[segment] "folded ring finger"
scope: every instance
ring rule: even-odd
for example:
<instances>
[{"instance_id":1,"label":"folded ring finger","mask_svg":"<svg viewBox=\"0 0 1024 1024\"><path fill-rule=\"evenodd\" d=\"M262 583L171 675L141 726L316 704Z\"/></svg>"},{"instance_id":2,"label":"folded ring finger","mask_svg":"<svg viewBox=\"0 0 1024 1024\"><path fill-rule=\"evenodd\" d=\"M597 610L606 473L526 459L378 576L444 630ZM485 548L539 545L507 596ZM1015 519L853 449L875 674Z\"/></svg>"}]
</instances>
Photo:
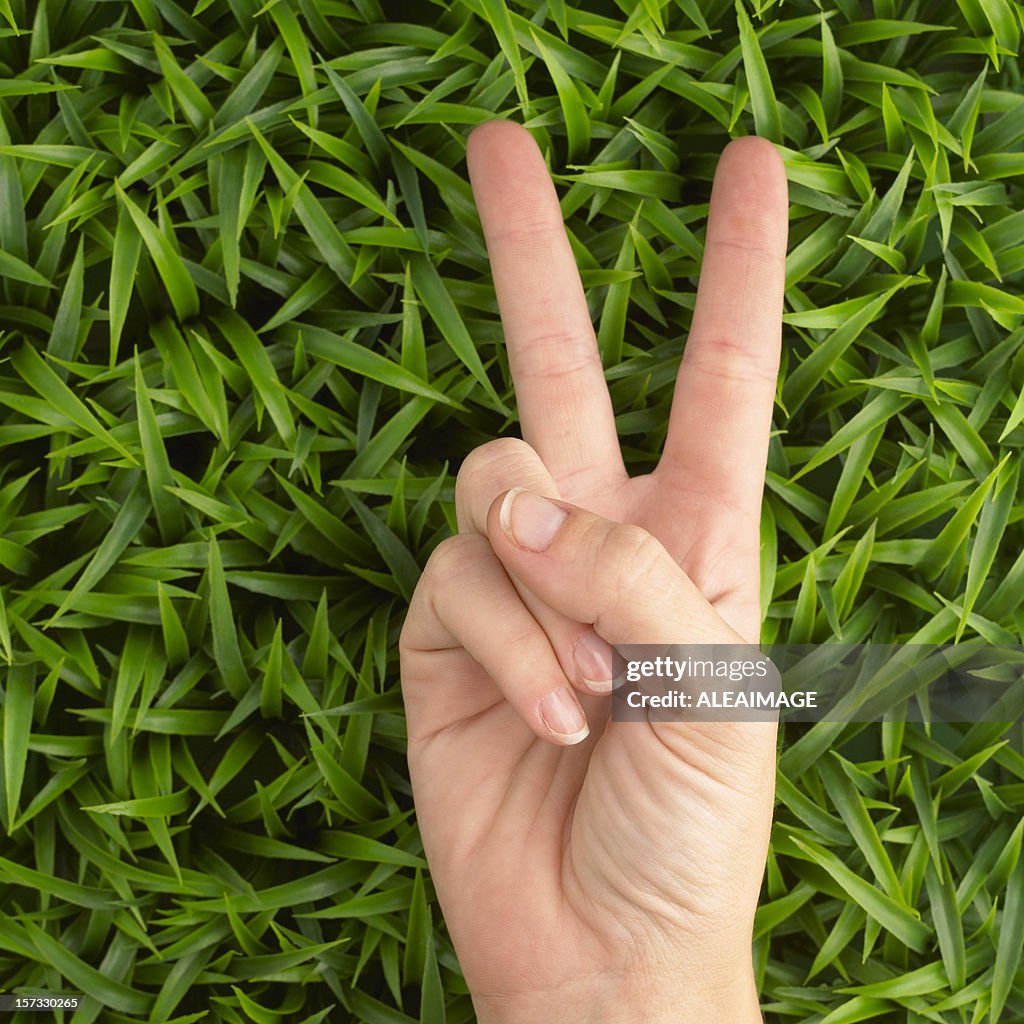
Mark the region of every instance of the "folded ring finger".
<instances>
[{"instance_id":1,"label":"folded ring finger","mask_svg":"<svg viewBox=\"0 0 1024 1024\"><path fill-rule=\"evenodd\" d=\"M488 510L495 497L510 488L521 487L555 498L561 497L553 478L533 448L519 438L501 438L478 447L466 458L458 474L456 484L456 511L460 534L471 532L487 535L486 523ZM517 577L509 575L522 600L549 638L566 678L581 692L594 695L608 695L612 686L611 646L594 631L591 624L581 624L554 610L534 595Z\"/></svg>"}]
</instances>

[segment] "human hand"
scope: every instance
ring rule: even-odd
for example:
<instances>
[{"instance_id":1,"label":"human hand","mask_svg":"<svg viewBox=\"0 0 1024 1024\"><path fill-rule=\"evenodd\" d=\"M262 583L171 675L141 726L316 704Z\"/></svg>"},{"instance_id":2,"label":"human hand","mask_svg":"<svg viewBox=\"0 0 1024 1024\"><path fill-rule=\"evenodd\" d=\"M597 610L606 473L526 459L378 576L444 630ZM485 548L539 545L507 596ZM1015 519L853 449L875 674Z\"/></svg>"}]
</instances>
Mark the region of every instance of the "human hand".
<instances>
[{"instance_id":1,"label":"human hand","mask_svg":"<svg viewBox=\"0 0 1024 1024\"><path fill-rule=\"evenodd\" d=\"M664 454L653 473L630 479L624 467L590 318L550 177L534 141L520 125L498 121L479 126L470 136L467 159L494 275L524 439L498 439L471 452L459 473L455 495L460 533L434 551L412 600L399 648L409 733L409 764L421 834L441 904L481 1022L759 1021L750 954L751 929L769 838L775 771L775 725L767 723L610 723L608 689L589 685L611 644L756 642L760 632L758 525L779 356L788 206L783 164L771 143L748 137L728 144L716 169L696 310L676 386ZM507 491L519 487L553 498L567 514L546 551L525 551L508 536ZM586 713L590 735L567 717L557 735L558 711ZM510 523L535 499L519 491ZM589 650L598 659L578 666L576 657Z\"/></svg>"}]
</instances>

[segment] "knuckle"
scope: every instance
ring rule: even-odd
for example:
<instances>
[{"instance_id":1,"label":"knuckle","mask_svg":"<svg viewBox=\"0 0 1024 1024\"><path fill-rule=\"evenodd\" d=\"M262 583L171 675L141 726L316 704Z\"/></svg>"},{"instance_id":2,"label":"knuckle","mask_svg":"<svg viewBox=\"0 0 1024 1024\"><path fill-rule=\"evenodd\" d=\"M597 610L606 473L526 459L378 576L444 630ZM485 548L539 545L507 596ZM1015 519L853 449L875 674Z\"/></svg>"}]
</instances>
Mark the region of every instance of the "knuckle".
<instances>
[{"instance_id":1,"label":"knuckle","mask_svg":"<svg viewBox=\"0 0 1024 1024\"><path fill-rule=\"evenodd\" d=\"M464 579L467 574L476 572L486 553L484 548L489 548L485 538L477 534L459 534L444 539L433 551L428 559L423 575L427 587L432 590L446 587L454 579Z\"/></svg>"},{"instance_id":2,"label":"knuckle","mask_svg":"<svg viewBox=\"0 0 1024 1024\"><path fill-rule=\"evenodd\" d=\"M456 476L455 489L456 506L461 521L469 521L474 501L482 494L498 493L503 487L501 481L519 477L524 467L540 461L534 449L523 439L515 437L502 437L487 442L470 451L463 461Z\"/></svg>"},{"instance_id":3,"label":"knuckle","mask_svg":"<svg viewBox=\"0 0 1024 1024\"><path fill-rule=\"evenodd\" d=\"M409 656L416 648L416 636L420 622L420 615L415 593L401 628L398 641L398 647L400 662L404 665ZM401 674L405 675L404 668Z\"/></svg>"},{"instance_id":4,"label":"knuckle","mask_svg":"<svg viewBox=\"0 0 1024 1024\"><path fill-rule=\"evenodd\" d=\"M605 535L598 557L593 566L593 570L604 581L606 590L610 583L615 595L627 596L635 591L661 562L666 552L654 536L637 524L617 524ZM595 579L590 582L595 587L600 583L600 579Z\"/></svg>"},{"instance_id":5,"label":"knuckle","mask_svg":"<svg viewBox=\"0 0 1024 1024\"><path fill-rule=\"evenodd\" d=\"M715 334L692 339L686 346L683 359L687 369L694 370L707 377L729 382L769 384L775 385L778 375L778 362L766 357L748 344L723 334Z\"/></svg>"},{"instance_id":6,"label":"knuckle","mask_svg":"<svg viewBox=\"0 0 1024 1024\"><path fill-rule=\"evenodd\" d=\"M545 649L549 643L537 623L527 625L513 628L503 640L506 649L516 651L522 658L523 662L534 663L546 653Z\"/></svg>"},{"instance_id":7,"label":"knuckle","mask_svg":"<svg viewBox=\"0 0 1024 1024\"><path fill-rule=\"evenodd\" d=\"M413 594L399 636L399 652L403 658L429 644L435 618L446 623L454 602L465 589L474 587L477 581L483 579L490 568L489 560L494 557L486 538L478 534L468 533L447 537L436 546L429 557Z\"/></svg>"},{"instance_id":8,"label":"knuckle","mask_svg":"<svg viewBox=\"0 0 1024 1024\"><path fill-rule=\"evenodd\" d=\"M600 358L593 340L593 332L588 322L582 326L568 323L552 325L550 317L539 318L524 332L526 349L545 357L524 368L535 376L542 376L548 368L547 361L555 363L550 368L563 373L573 370L589 369L599 364Z\"/></svg>"},{"instance_id":9,"label":"knuckle","mask_svg":"<svg viewBox=\"0 0 1024 1024\"><path fill-rule=\"evenodd\" d=\"M460 484L464 490L477 480L482 478L486 479L508 466L513 466L525 460L538 458L531 446L521 438L513 437L501 437L487 442L470 451L463 461L456 478L457 494Z\"/></svg>"},{"instance_id":10,"label":"knuckle","mask_svg":"<svg viewBox=\"0 0 1024 1024\"><path fill-rule=\"evenodd\" d=\"M526 188L521 196L509 197L508 214L509 225L492 230L493 243L515 258L545 258L550 254L552 243L564 229L562 222L554 217L537 213L539 196L532 189Z\"/></svg>"},{"instance_id":11,"label":"knuckle","mask_svg":"<svg viewBox=\"0 0 1024 1024\"><path fill-rule=\"evenodd\" d=\"M570 386L583 374L596 370L603 372L598 351L591 332L588 336L577 329L566 328L526 331L526 341L523 346L524 354L529 354L531 358L522 359L518 371L523 378Z\"/></svg>"},{"instance_id":12,"label":"knuckle","mask_svg":"<svg viewBox=\"0 0 1024 1024\"><path fill-rule=\"evenodd\" d=\"M618 525L610 531L606 541L606 554L621 571L623 575L632 575L637 567L648 567L659 558L662 552L661 545L651 533L639 525L627 523Z\"/></svg>"},{"instance_id":13,"label":"knuckle","mask_svg":"<svg viewBox=\"0 0 1024 1024\"><path fill-rule=\"evenodd\" d=\"M737 254L739 258L760 260L767 264L785 264L785 251L762 240L766 234L766 224L765 219L755 213L748 216L733 214L727 219L724 237L720 237L709 243L731 254Z\"/></svg>"}]
</instances>

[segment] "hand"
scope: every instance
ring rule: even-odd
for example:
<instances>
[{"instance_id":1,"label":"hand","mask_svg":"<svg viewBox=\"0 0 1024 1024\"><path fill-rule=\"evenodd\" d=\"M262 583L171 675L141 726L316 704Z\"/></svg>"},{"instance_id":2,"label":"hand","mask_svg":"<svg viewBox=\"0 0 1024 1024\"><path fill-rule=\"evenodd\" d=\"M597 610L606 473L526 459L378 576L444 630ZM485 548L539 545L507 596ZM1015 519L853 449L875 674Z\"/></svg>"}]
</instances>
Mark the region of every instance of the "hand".
<instances>
[{"instance_id":1,"label":"hand","mask_svg":"<svg viewBox=\"0 0 1024 1024\"><path fill-rule=\"evenodd\" d=\"M414 595L399 645L409 733L409 763L419 823L432 877L481 1022L759 1021L751 960L751 931L769 838L774 786L776 728L768 723L609 722L609 643L757 642L760 633L758 524L779 357L788 207L784 167L773 145L756 137L732 141L722 153L713 186L704 257L692 325L675 390L664 454L653 473L630 479L625 469L584 294L546 166L528 131L510 122L494 121L474 129L468 144L469 175L485 232L525 440L504 438L479 447L465 460L455 486L459 533L435 549ZM508 534L531 509L560 508L565 515L546 550L530 552Z\"/></svg>"}]
</instances>

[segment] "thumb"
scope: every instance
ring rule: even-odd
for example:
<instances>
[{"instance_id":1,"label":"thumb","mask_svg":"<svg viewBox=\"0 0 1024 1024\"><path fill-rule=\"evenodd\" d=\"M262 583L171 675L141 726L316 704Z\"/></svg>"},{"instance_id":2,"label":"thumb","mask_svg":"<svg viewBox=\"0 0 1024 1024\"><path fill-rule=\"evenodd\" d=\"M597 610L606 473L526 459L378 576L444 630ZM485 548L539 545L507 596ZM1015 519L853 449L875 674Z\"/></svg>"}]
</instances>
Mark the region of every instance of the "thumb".
<instances>
[{"instance_id":1,"label":"thumb","mask_svg":"<svg viewBox=\"0 0 1024 1024\"><path fill-rule=\"evenodd\" d=\"M487 512L487 533L491 548L508 571L515 574L541 601L578 622L591 625L600 637L612 645L736 645L749 649L750 644L724 620L656 537L638 525L611 521L562 500L544 497L520 487L497 496ZM686 765L702 765L705 776L748 786L759 801L768 800L768 819L775 771L777 721L688 721L681 729L679 721L648 714L650 730L629 730L630 739L660 754L673 750Z\"/></svg>"},{"instance_id":2,"label":"thumb","mask_svg":"<svg viewBox=\"0 0 1024 1024\"><path fill-rule=\"evenodd\" d=\"M596 632L610 644L746 644L706 599L657 538L640 526L609 520L559 499L549 498L517 486L494 499L487 514L487 534L493 550L508 571L516 576L542 601L580 623L592 623Z\"/></svg>"}]
</instances>

